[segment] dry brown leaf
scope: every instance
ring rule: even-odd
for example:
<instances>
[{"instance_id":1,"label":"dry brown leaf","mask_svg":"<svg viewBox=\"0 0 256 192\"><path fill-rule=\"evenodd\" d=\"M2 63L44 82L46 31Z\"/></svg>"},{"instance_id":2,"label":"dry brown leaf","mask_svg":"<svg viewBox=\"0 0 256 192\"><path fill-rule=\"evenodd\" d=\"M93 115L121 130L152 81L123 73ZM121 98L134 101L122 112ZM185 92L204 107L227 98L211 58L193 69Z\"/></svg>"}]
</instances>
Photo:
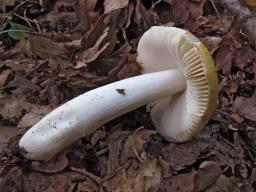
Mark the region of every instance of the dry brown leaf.
<instances>
[{"instance_id":1,"label":"dry brown leaf","mask_svg":"<svg viewBox=\"0 0 256 192\"><path fill-rule=\"evenodd\" d=\"M141 74L141 68L138 64L137 62L133 61L129 61L124 65L123 66L117 74L117 77L120 79L125 79L131 77L136 76Z\"/></svg>"},{"instance_id":2,"label":"dry brown leaf","mask_svg":"<svg viewBox=\"0 0 256 192\"><path fill-rule=\"evenodd\" d=\"M143 28L137 28L139 34L150 28L151 26L156 25L159 23L159 19L157 15L157 14L150 10L147 10L143 4L142 4L141 0L137 0L139 1L136 1L136 5L133 19L136 24Z\"/></svg>"},{"instance_id":3,"label":"dry brown leaf","mask_svg":"<svg viewBox=\"0 0 256 192\"><path fill-rule=\"evenodd\" d=\"M198 191L202 191L204 190L213 184L214 184L221 174L222 171L220 167L216 162L210 161L205 161L200 164L199 170L195 178L195 190Z\"/></svg>"},{"instance_id":4,"label":"dry brown leaf","mask_svg":"<svg viewBox=\"0 0 256 192\"><path fill-rule=\"evenodd\" d=\"M28 191L28 192L33 191L37 191L37 192L41 191L54 192L73 191L76 184L75 182L72 182L72 178L80 176L78 175L80 174L73 172L65 172L54 174L47 174L34 171L24 173L22 170L17 167L14 167L8 174L4 179L0 185L1 190L5 192L9 192Z\"/></svg>"},{"instance_id":5,"label":"dry brown leaf","mask_svg":"<svg viewBox=\"0 0 256 192\"><path fill-rule=\"evenodd\" d=\"M108 174L112 174L116 169L120 167L119 156L123 148L122 144L123 142L131 133L127 131L118 131L118 130L114 132L108 137L107 143L108 141L109 154L109 158L107 162L107 164Z\"/></svg>"},{"instance_id":6,"label":"dry brown leaf","mask_svg":"<svg viewBox=\"0 0 256 192\"><path fill-rule=\"evenodd\" d=\"M19 129L15 126L10 126L4 125L0 123L0 153L6 148L9 140L18 134Z\"/></svg>"},{"instance_id":7,"label":"dry brown leaf","mask_svg":"<svg viewBox=\"0 0 256 192\"><path fill-rule=\"evenodd\" d=\"M217 49L218 49L220 42L221 44L222 38L223 37L208 36L206 37L205 37L201 39L206 46L210 51L212 53Z\"/></svg>"},{"instance_id":8,"label":"dry brown leaf","mask_svg":"<svg viewBox=\"0 0 256 192\"><path fill-rule=\"evenodd\" d=\"M15 46L15 50L17 50L22 53L24 58L31 57L32 57L31 47L30 43L28 39L25 39L21 40L18 42L17 43Z\"/></svg>"},{"instance_id":9,"label":"dry brown leaf","mask_svg":"<svg viewBox=\"0 0 256 192\"><path fill-rule=\"evenodd\" d=\"M249 97L238 97L235 101L234 105L234 109L242 116L246 118L251 120L256 121L256 95L252 95L254 96L247 98Z\"/></svg>"},{"instance_id":10,"label":"dry brown leaf","mask_svg":"<svg viewBox=\"0 0 256 192\"><path fill-rule=\"evenodd\" d=\"M33 35L29 35L29 40L31 47L31 48L34 53L34 54L38 55L42 58L55 57L53 56L60 57L65 59L69 59L68 54L70 54L70 50L65 46L65 43L61 42L54 42L53 40L40 36Z\"/></svg>"},{"instance_id":11,"label":"dry brown leaf","mask_svg":"<svg viewBox=\"0 0 256 192\"><path fill-rule=\"evenodd\" d=\"M63 171L68 165L68 161L65 153L62 153L52 158L51 160L47 161L40 162L38 161L33 161L31 165L31 169L35 171L37 171L45 173L57 173Z\"/></svg>"},{"instance_id":12,"label":"dry brown leaf","mask_svg":"<svg viewBox=\"0 0 256 192\"><path fill-rule=\"evenodd\" d=\"M142 156L142 161L139 165L139 170L135 161L133 161L134 165L126 166L126 164L123 165L120 169L116 170L115 174L111 176L107 176L108 178L109 179L104 179L103 185L108 192L154 192L158 191L160 185L161 173L161 169L156 159L150 157L144 154Z\"/></svg>"},{"instance_id":13,"label":"dry brown leaf","mask_svg":"<svg viewBox=\"0 0 256 192\"><path fill-rule=\"evenodd\" d=\"M239 185L238 187L238 182L234 180L235 179L231 177L227 177L223 175L221 175L218 179L216 183L216 184L209 188L204 191L205 192L240 192Z\"/></svg>"},{"instance_id":14,"label":"dry brown leaf","mask_svg":"<svg viewBox=\"0 0 256 192\"><path fill-rule=\"evenodd\" d=\"M91 138L91 142L92 146L94 146L101 140L105 139L107 135L107 132L105 130L99 129L97 130L96 130L93 134Z\"/></svg>"},{"instance_id":15,"label":"dry brown leaf","mask_svg":"<svg viewBox=\"0 0 256 192\"><path fill-rule=\"evenodd\" d=\"M197 18L203 14L203 6L205 2L206 1L198 1L200 2L189 0L185 0L181 1L177 0L164 0L168 3L173 6L173 10L176 23L176 25L184 24L185 23L190 19L196 20Z\"/></svg>"},{"instance_id":16,"label":"dry brown leaf","mask_svg":"<svg viewBox=\"0 0 256 192\"><path fill-rule=\"evenodd\" d=\"M87 7L87 0L79 0L77 1L78 3L78 8L76 12L78 14L80 21L82 29L86 32L90 29L90 22L89 15Z\"/></svg>"},{"instance_id":17,"label":"dry brown leaf","mask_svg":"<svg viewBox=\"0 0 256 192\"><path fill-rule=\"evenodd\" d=\"M136 176L134 190L136 192L157 192L160 186L161 174L161 169L157 160L148 156L144 153L143 154L141 158L142 158L142 162L140 163L140 167L138 171L137 178Z\"/></svg>"},{"instance_id":18,"label":"dry brown leaf","mask_svg":"<svg viewBox=\"0 0 256 192\"><path fill-rule=\"evenodd\" d=\"M236 52L233 65L235 66L241 70L245 69L243 68L245 67L256 58L256 52L252 50L250 46L249 45L245 45L239 49L236 50Z\"/></svg>"},{"instance_id":19,"label":"dry brown leaf","mask_svg":"<svg viewBox=\"0 0 256 192\"><path fill-rule=\"evenodd\" d=\"M137 131L136 131L131 135L129 136L125 142L123 149L121 153L121 157L120 158L123 163L127 161L130 158L136 158L136 155L140 155L144 150L143 148L144 144L150 140L150 136L157 133L153 130L141 129Z\"/></svg>"},{"instance_id":20,"label":"dry brown leaf","mask_svg":"<svg viewBox=\"0 0 256 192\"><path fill-rule=\"evenodd\" d=\"M212 142L206 142L199 139L197 140L193 140L189 142L182 144L171 144L163 149L163 159L168 162L170 162L171 168L177 171L179 171L190 165L191 165L195 162L196 162L199 157L199 156L204 150L204 154L207 150L210 150L213 146Z\"/></svg>"},{"instance_id":21,"label":"dry brown leaf","mask_svg":"<svg viewBox=\"0 0 256 192\"><path fill-rule=\"evenodd\" d=\"M194 180L197 173L197 171L192 171L192 172L178 175L168 179L164 179L164 180L161 184L161 188L163 191L178 192L194 192Z\"/></svg>"},{"instance_id":22,"label":"dry brown leaf","mask_svg":"<svg viewBox=\"0 0 256 192\"><path fill-rule=\"evenodd\" d=\"M19 122L18 125L18 127L22 128L26 128L30 127L34 125L44 116L51 111L51 110L50 106L36 105L31 105L31 108L29 112L25 114Z\"/></svg>"},{"instance_id":23,"label":"dry brown leaf","mask_svg":"<svg viewBox=\"0 0 256 192\"><path fill-rule=\"evenodd\" d=\"M30 105L32 105L24 100L25 99L14 98L13 99L9 99L5 101L5 105L4 106L0 111L0 115L3 119L13 123L15 123L22 117L24 112L29 111Z\"/></svg>"},{"instance_id":24,"label":"dry brown leaf","mask_svg":"<svg viewBox=\"0 0 256 192\"><path fill-rule=\"evenodd\" d=\"M77 189L76 191L79 192L97 192L99 191L98 186L89 178L87 177L83 179L86 181L81 182L78 184Z\"/></svg>"},{"instance_id":25,"label":"dry brown leaf","mask_svg":"<svg viewBox=\"0 0 256 192\"><path fill-rule=\"evenodd\" d=\"M5 84L8 78L11 73L11 70L7 69L3 71L0 73L0 87L3 87Z\"/></svg>"},{"instance_id":26,"label":"dry brown leaf","mask_svg":"<svg viewBox=\"0 0 256 192\"><path fill-rule=\"evenodd\" d=\"M53 28L56 28L62 26L68 27L68 26L72 27L77 25L79 22L79 20L76 13L74 12L61 12L53 11L49 13L48 13L45 18L44 18L39 21L43 24L46 23L50 23Z\"/></svg>"},{"instance_id":27,"label":"dry brown leaf","mask_svg":"<svg viewBox=\"0 0 256 192\"><path fill-rule=\"evenodd\" d=\"M128 6L129 0L117 0L119 1L113 0L105 0L104 3L104 10L105 8L104 14L106 14L114 10L123 8Z\"/></svg>"},{"instance_id":28,"label":"dry brown leaf","mask_svg":"<svg viewBox=\"0 0 256 192\"><path fill-rule=\"evenodd\" d=\"M104 52L107 48L108 50L110 46L110 43L108 42L103 45L102 44L106 37L108 36L109 32L109 30L111 29L107 28L106 29L96 42L94 46L88 49L83 51L76 55L76 66L73 68L78 69L84 67L88 66L86 65L94 61L100 57Z\"/></svg>"},{"instance_id":29,"label":"dry brown leaf","mask_svg":"<svg viewBox=\"0 0 256 192\"><path fill-rule=\"evenodd\" d=\"M127 166L122 166L117 172L116 174L105 181L104 180L103 185L107 192L134 192L134 185L135 179L137 172L137 170L136 170L130 166L130 167L127 168Z\"/></svg>"},{"instance_id":30,"label":"dry brown leaf","mask_svg":"<svg viewBox=\"0 0 256 192\"><path fill-rule=\"evenodd\" d=\"M231 50L230 46L228 45L223 45L217 50L216 51L214 57L217 70L222 70L224 74L230 74L231 70L232 62L233 56L234 58L234 54Z\"/></svg>"}]
</instances>

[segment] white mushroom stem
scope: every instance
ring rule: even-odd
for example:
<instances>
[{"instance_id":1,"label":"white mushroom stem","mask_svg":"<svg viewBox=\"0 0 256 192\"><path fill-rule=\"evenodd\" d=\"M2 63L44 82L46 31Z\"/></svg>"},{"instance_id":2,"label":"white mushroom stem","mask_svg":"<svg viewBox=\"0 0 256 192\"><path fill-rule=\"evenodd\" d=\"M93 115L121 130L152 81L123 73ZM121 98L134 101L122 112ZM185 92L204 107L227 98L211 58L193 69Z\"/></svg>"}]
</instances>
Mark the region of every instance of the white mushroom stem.
<instances>
[{"instance_id":1,"label":"white mushroom stem","mask_svg":"<svg viewBox=\"0 0 256 192\"><path fill-rule=\"evenodd\" d=\"M177 69L163 71L142 75L115 82L98 88L85 93L77 97L57 108L42 119L30 129L26 133L20 140L19 145L23 150L26 157L36 160L44 160L48 159L75 141L82 137L90 134L107 122L113 119L137 108L160 98L183 91L185 89L186 85L185 77L181 71Z\"/></svg>"}]
</instances>

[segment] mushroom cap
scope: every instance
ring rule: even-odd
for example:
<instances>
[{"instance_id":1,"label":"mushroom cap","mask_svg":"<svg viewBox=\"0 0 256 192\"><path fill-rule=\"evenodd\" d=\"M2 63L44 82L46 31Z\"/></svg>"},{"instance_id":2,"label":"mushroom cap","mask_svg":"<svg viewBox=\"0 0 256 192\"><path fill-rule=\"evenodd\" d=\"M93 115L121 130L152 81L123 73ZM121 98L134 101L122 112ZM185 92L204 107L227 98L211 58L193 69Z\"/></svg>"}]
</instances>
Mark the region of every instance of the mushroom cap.
<instances>
[{"instance_id":1,"label":"mushroom cap","mask_svg":"<svg viewBox=\"0 0 256 192\"><path fill-rule=\"evenodd\" d=\"M188 31L174 27L154 26L144 33L139 42L137 52L138 50L138 56L137 60L140 64L142 68L142 73L148 73L171 69L177 69L182 71L186 80L186 88L183 92L160 99L150 104L150 111L152 120L158 132L168 140L176 142L183 142L189 140L205 126L215 109L218 95L218 80L214 62L209 52L200 40Z\"/></svg>"}]
</instances>

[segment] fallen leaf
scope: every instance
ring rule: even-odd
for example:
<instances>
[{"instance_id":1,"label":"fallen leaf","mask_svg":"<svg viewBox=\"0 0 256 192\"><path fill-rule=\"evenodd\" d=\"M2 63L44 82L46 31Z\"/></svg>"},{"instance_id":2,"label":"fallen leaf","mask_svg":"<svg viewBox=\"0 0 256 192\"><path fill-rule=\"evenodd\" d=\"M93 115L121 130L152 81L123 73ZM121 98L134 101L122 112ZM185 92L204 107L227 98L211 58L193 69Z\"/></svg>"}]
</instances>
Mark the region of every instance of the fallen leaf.
<instances>
[{"instance_id":1,"label":"fallen leaf","mask_svg":"<svg viewBox=\"0 0 256 192\"><path fill-rule=\"evenodd\" d=\"M228 45L223 45L218 49L217 49L214 55L215 62L217 69L218 70L222 70L224 74L230 74L231 70L232 62L233 56L234 58L234 54L231 50L230 46Z\"/></svg>"},{"instance_id":2,"label":"fallen leaf","mask_svg":"<svg viewBox=\"0 0 256 192\"><path fill-rule=\"evenodd\" d=\"M124 165L119 168L121 169L116 170L114 174L115 175L110 175L108 179L106 179L103 183L103 185L107 192L134 192L134 187L135 179L137 172L138 171L131 166L128 167L125 163ZM144 191L139 191L142 192Z\"/></svg>"},{"instance_id":3,"label":"fallen leaf","mask_svg":"<svg viewBox=\"0 0 256 192\"><path fill-rule=\"evenodd\" d=\"M110 30L108 27L99 38L96 42L94 46L88 49L83 51L76 55L76 66L73 68L78 69L79 69L83 67L86 67L88 63L90 63L94 61L99 58L103 54L106 49L109 49L110 43L108 42L101 46L102 43L108 35Z\"/></svg>"},{"instance_id":4,"label":"fallen leaf","mask_svg":"<svg viewBox=\"0 0 256 192\"><path fill-rule=\"evenodd\" d=\"M246 97L237 97L234 104L234 109L242 116L246 118L251 120L256 121L256 95L252 95L254 96L248 98Z\"/></svg>"},{"instance_id":5,"label":"fallen leaf","mask_svg":"<svg viewBox=\"0 0 256 192\"><path fill-rule=\"evenodd\" d=\"M3 71L0 73L0 87L3 87L8 79L9 75L11 74L11 70L8 69Z\"/></svg>"},{"instance_id":6,"label":"fallen leaf","mask_svg":"<svg viewBox=\"0 0 256 192\"><path fill-rule=\"evenodd\" d=\"M249 45L246 45L242 47L241 48L236 50L236 57L234 59L233 65L237 67L241 70L245 69L243 68L245 67L256 58L256 52L251 49Z\"/></svg>"},{"instance_id":7,"label":"fallen leaf","mask_svg":"<svg viewBox=\"0 0 256 192\"><path fill-rule=\"evenodd\" d=\"M1 132L0 137L0 153L7 147L8 143L9 140L18 134L19 129L15 126L10 126L4 125L0 123L0 134Z\"/></svg>"},{"instance_id":8,"label":"fallen leaf","mask_svg":"<svg viewBox=\"0 0 256 192\"><path fill-rule=\"evenodd\" d=\"M205 192L240 192L240 191L237 181L235 181L233 177L227 177L223 175L221 175L218 179L216 183L216 184L209 188L204 191Z\"/></svg>"},{"instance_id":9,"label":"fallen leaf","mask_svg":"<svg viewBox=\"0 0 256 192\"><path fill-rule=\"evenodd\" d=\"M157 133L153 130L141 129L137 129L134 133L127 138L123 147L123 149L121 153L121 157L120 158L122 163L126 162L129 158L136 158L137 154L139 157L140 155L144 150L144 144L150 140L150 136Z\"/></svg>"},{"instance_id":10,"label":"fallen leaf","mask_svg":"<svg viewBox=\"0 0 256 192\"><path fill-rule=\"evenodd\" d=\"M40 191L55 192L70 191L74 191L74 187L76 186L76 183L72 182L72 178L75 177L79 176L79 174L75 172L68 172L66 171L61 173L53 174L47 174L34 171L24 173L22 170L17 167L13 167L6 177L4 179L0 185L1 189L2 190L6 192L25 191Z\"/></svg>"},{"instance_id":11,"label":"fallen leaf","mask_svg":"<svg viewBox=\"0 0 256 192\"><path fill-rule=\"evenodd\" d=\"M108 174L109 175L113 173L116 169L120 167L119 156L123 148L122 144L125 139L131 134L129 131L115 131L109 136L107 140L109 151L109 158L107 162Z\"/></svg>"},{"instance_id":12,"label":"fallen leaf","mask_svg":"<svg viewBox=\"0 0 256 192\"><path fill-rule=\"evenodd\" d=\"M157 192L160 186L161 174L161 169L157 160L153 158L148 156L144 153L143 153L141 159L142 157L142 163L141 161L140 165L137 176L136 175L134 190L136 192Z\"/></svg>"},{"instance_id":13,"label":"fallen leaf","mask_svg":"<svg viewBox=\"0 0 256 192\"><path fill-rule=\"evenodd\" d=\"M78 0L77 3L78 3L77 8L78 6L76 13L78 14L80 21L82 29L86 32L90 29L90 22L89 15L87 7L88 3L87 5L87 0Z\"/></svg>"},{"instance_id":14,"label":"fallen leaf","mask_svg":"<svg viewBox=\"0 0 256 192\"><path fill-rule=\"evenodd\" d=\"M99 191L99 188L95 182L94 182L89 178L87 177L83 179L86 181L80 182L79 182L77 186L77 190L75 191L80 192L95 192Z\"/></svg>"},{"instance_id":15,"label":"fallen leaf","mask_svg":"<svg viewBox=\"0 0 256 192\"><path fill-rule=\"evenodd\" d=\"M129 0L118 0L120 1L112 0L105 0L104 3L104 10L105 8L104 14L106 14L114 10L123 8L128 6L128 4Z\"/></svg>"},{"instance_id":16,"label":"fallen leaf","mask_svg":"<svg viewBox=\"0 0 256 192\"><path fill-rule=\"evenodd\" d=\"M165 178L161 184L161 187L162 191L179 192L194 192L194 180L197 173L197 171L193 171L189 173L180 174L176 176L166 179Z\"/></svg>"},{"instance_id":17,"label":"fallen leaf","mask_svg":"<svg viewBox=\"0 0 256 192\"><path fill-rule=\"evenodd\" d=\"M42 18L40 21L40 23L45 24L50 23L51 27L56 28L57 31L57 28L64 27L68 30L70 27L71 29L75 26L78 25L79 21L79 20L76 13L74 12L59 12L55 10L47 14L46 17Z\"/></svg>"},{"instance_id":18,"label":"fallen leaf","mask_svg":"<svg viewBox=\"0 0 256 192\"><path fill-rule=\"evenodd\" d=\"M8 35L15 40L22 40L26 38L27 38L27 32L25 31L28 31L28 27L25 26L17 23L10 22L11 27L9 32L8 30ZM19 30L20 31L15 31L15 30Z\"/></svg>"},{"instance_id":19,"label":"fallen leaf","mask_svg":"<svg viewBox=\"0 0 256 192\"><path fill-rule=\"evenodd\" d=\"M92 146L94 146L101 140L105 139L107 135L107 132L105 130L99 129L97 130L96 130L93 134L91 138L91 142Z\"/></svg>"},{"instance_id":20,"label":"fallen leaf","mask_svg":"<svg viewBox=\"0 0 256 192\"><path fill-rule=\"evenodd\" d=\"M221 175L222 171L220 167L216 162L210 161L205 161L200 164L199 170L196 176L195 177L195 191L202 191L209 187L210 186L214 184L219 177Z\"/></svg>"},{"instance_id":21,"label":"fallen leaf","mask_svg":"<svg viewBox=\"0 0 256 192\"><path fill-rule=\"evenodd\" d=\"M40 162L38 161L33 161L31 165L31 169L35 171L37 171L45 173L57 173L63 171L68 165L68 161L65 153L62 153L52 158L51 160L47 161Z\"/></svg>"},{"instance_id":22,"label":"fallen leaf","mask_svg":"<svg viewBox=\"0 0 256 192\"><path fill-rule=\"evenodd\" d=\"M14 98L12 99L8 99L5 103L4 107L0 111L0 115L3 119L13 123L15 123L23 116L24 112L29 111L30 105L31 104L27 102L22 99Z\"/></svg>"},{"instance_id":23,"label":"fallen leaf","mask_svg":"<svg viewBox=\"0 0 256 192\"><path fill-rule=\"evenodd\" d=\"M203 151L204 153L208 150L213 147L212 143L207 141L207 142L197 139L198 140L193 140L189 142L182 144L171 144L167 147L162 148L163 154L163 159L168 162L170 163L171 168L177 171L179 171L190 165L191 165L196 162L199 157L199 156Z\"/></svg>"},{"instance_id":24,"label":"fallen leaf","mask_svg":"<svg viewBox=\"0 0 256 192\"><path fill-rule=\"evenodd\" d=\"M133 61L128 61L119 71L117 74L117 77L120 79L125 79L131 77L136 76L141 74L141 68L138 64L137 62Z\"/></svg>"},{"instance_id":25,"label":"fallen leaf","mask_svg":"<svg viewBox=\"0 0 256 192\"><path fill-rule=\"evenodd\" d=\"M29 41L31 46L32 52L33 50L34 54L38 55L43 58L54 57L54 56L59 57L66 59L70 59L68 55L72 53L70 51L67 47L66 49L65 43L61 42L55 42L52 40L41 36L33 35L29 35Z\"/></svg>"},{"instance_id":26,"label":"fallen leaf","mask_svg":"<svg viewBox=\"0 0 256 192\"><path fill-rule=\"evenodd\" d=\"M218 49L220 42L221 44L222 38L223 37L212 36L208 36L206 37L205 37L201 39L206 46L210 51L212 53L217 49Z\"/></svg>"},{"instance_id":27,"label":"fallen leaf","mask_svg":"<svg viewBox=\"0 0 256 192\"><path fill-rule=\"evenodd\" d=\"M141 1L142 0L138 0L137 2L136 0L136 5L134 14L133 19L136 24L141 27L143 28L137 28L139 34L143 33L144 31L149 29L150 27L154 25L158 25L159 21L159 19L157 15L152 11L151 10L147 10Z\"/></svg>"},{"instance_id":28,"label":"fallen leaf","mask_svg":"<svg viewBox=\"0 0 256 192\"><path fill-rule=\"evenodd\" d=\"M18 127L23 128L28 128L34 125L44 116L51 111L51 110L50 106L36 105L31 105L30 109L21 119L18 124Z\"/></svg>"},{"instance_id":29,"label":"fallen leaf","mask_svg":"<svg viewBox=\"0 0 256 192\"><path fill-rule=\"evenodd\" d=\"M205 2L206 1L199 1L199 2L188 0L183 1L175 0L164 0L168 3L173 6L173 9L175 20L176 25L184 24L185 23L190 19L196 20L197 18L203 14L203 6Z\"/></svg>"}]
</instances>

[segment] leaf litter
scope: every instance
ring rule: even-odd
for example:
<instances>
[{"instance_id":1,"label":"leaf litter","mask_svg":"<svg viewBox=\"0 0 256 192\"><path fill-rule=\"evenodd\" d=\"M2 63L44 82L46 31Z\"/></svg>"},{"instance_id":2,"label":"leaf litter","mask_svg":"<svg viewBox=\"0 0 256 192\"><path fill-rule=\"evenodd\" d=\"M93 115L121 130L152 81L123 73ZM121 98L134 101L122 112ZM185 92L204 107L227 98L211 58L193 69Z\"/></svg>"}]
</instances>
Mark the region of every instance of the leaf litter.
<instances>
[{"instance_id":1,"label":"leaf litter","mask_svg":"<svg viewBox=\"0 0 256 192\"><path fill-rule=\"evenodd\" d=\"M80 0L76 2L68 0L48 1L32 1L3 1L0 6L1 14L6 19L0 20L0 31L11 29L14 24L32 33L0 33L0 187L0 191L128 191L144 192L155 191L192 192L196 191L209 192L222 191L226 192L247 191L256 191L256 142L256 91L256 57L255 47L244 32L240 22L217 0L192 0L180 1L174 0L146 1ZM30 161L21 156L17 146L20 136L50 111L59 105L84 92L111 82L140 74L140 68L136 61L136 48L141 35L153 25L175 26L190 30L204 42L213 55L217 68L220 84L220 91L218 105L213 117L202 132L189 142L177 144L168 142L155 132L149 115L143 107L120 117L106 124L90 136L81 139L49 161L44 162ZM243 2L254 12L254 2L247 0Z\"/></svg>"}]
</instances>

